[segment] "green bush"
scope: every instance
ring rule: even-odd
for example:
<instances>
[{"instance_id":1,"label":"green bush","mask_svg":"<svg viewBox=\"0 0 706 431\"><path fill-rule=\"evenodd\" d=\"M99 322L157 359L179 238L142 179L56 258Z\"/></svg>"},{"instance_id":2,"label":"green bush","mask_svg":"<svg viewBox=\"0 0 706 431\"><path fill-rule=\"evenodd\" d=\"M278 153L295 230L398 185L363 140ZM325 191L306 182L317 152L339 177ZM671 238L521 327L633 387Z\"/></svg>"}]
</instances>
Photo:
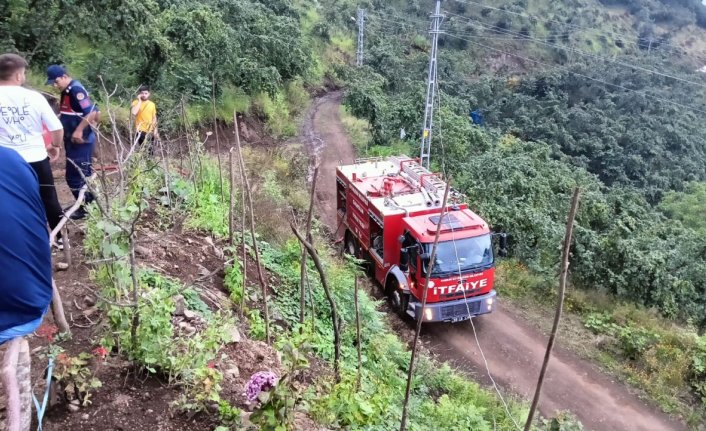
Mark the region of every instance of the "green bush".
<instances>
[{"instance_id":1,"label":"green bush","mask_svg":"<svg viewBox=\"0 0 706 431\"><path fill-rule=\"evenodd\" d=\"M234 262L227 267L225 273L224 285L229 292L231 301L235 304L241 304L244 295L243 284L242 264L238 260L234 260Z\"/></svg>"},{"instance_id":2,"label":"green bush","mask_svg":"<svg viewBox=\"0 0 706 431\"><path fill-rule=\"evenodd\" d=\"M696 345L691 358L692 362L691 366L692 372L692 383L697 391L701 396L704 407L706 408L706 335L703 335L697 340Z\"/></svg>"},{"instance_id":3,"label":"green bush","mask_svg":"<svg viewBox=\"0 0 706 431\"><path fill-rule=\"evenodd\" d=\"M186 227L210 232L219 237L226 238L229 233L228 217L229 213L229 180L226 174L220 171L217 164L210 157L201 155L201 160L195 163L193 169L195 190L191 195L187 203L189 216L186 222Z\"/></svg>"}]
</instances>

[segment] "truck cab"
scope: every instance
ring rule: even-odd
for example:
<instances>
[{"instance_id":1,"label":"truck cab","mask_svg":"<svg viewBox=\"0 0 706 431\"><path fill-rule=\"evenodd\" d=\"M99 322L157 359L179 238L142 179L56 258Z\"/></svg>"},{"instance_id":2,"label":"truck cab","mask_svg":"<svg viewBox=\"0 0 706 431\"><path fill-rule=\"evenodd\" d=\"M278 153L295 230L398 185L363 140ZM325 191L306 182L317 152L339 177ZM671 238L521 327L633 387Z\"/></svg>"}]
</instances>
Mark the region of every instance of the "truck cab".
<instances>
[{"instance_id":1,"label":"truck cab","mask_svg":"<svg viewBox=\"0 0 706 431\"><path fill-rule=\"evenodd\" d=\"M389 280L393 285L388 287L392 296L392 305L397 311L425 321L461 321L480 314L490 313L494 310L496 293L493 289L494 275L494 255L491 234L486 224L468 209L453 207L442 218L440 214L409 217L403 220L405 227L403 236L398 239L401 243L399 269L407 282L408 292L400 288L399 272L394 271L395 280ZM435 235L440 223L440 237L433 266L430 262ZM426 307L422 309L423 288L427 278L426 270L430 267Z\"/></svg>"},{"instance_id":2,"label":"truck cab","mask_svg":"<svg viewBox=\"0 0 706 431\"><path fill-rule=\"evenodd\" d=\"M490 229L484 220L468 208L464 196L453 192L446 208L442 211L441 202L447 184L438 176L421 167L417 161L406 156L359 160L353 165L339 166L337 170L337 204L339 225L344 226L344 250L367 262L371 273L384 290L393 309L400 314L429 322L447 321L456 322L493 311L495 306L494 273L494 254ZM441 231L434 262L430 265L432 249L437 230ZM427 291L426 306L421 309L427 277L426 271L430 266L431 270Z\"/></svg>"}]
</instances>

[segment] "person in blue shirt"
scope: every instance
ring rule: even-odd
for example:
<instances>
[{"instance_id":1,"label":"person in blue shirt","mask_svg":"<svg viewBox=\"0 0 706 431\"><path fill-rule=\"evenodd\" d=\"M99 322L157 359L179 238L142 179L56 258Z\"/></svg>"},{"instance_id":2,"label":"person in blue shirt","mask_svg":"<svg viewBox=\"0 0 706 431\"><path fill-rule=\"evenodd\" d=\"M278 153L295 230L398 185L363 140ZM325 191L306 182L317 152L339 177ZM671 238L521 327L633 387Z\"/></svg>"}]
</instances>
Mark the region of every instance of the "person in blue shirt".
<instances>
[{"instance_id":1,"label":"person in blue shirt","mask_svg":"<svg viewBox=\"0 0 706 431\"><path fill-rule=\"evenodd\" d=\"M0 146L0 239L0 295L0 344L15 338L29 334L39 327L52 299L52 272L51 253L43 203L40 197L38 178L31 166L16 151Z\"/></svg>"},{"instance_id":2,"label":"person in blue shirt","mask_svg":"<svg viewBox=\"0 0 706 431\"><path fill-rule=\"evenodd\" d=\"M78 197L80 190L85 184L83 177L88 177L92 175L92 159L96 138L96 134L93 128L99 117L99 109L92 101L87 91L79 81L75 80L68 75L66 69L59 65L50 65L47 70L47 85L52 85L61 92L60 105L60 118L64 131L64 142L67 160L66 167L66 181L76 199ZM73 220L85 218L86 212L83 206L71 216ZM85 203L90 203L94 198L89 192L85 194ZM82 175L76 167L80 168Z\"/></svg>"}]
</instances>

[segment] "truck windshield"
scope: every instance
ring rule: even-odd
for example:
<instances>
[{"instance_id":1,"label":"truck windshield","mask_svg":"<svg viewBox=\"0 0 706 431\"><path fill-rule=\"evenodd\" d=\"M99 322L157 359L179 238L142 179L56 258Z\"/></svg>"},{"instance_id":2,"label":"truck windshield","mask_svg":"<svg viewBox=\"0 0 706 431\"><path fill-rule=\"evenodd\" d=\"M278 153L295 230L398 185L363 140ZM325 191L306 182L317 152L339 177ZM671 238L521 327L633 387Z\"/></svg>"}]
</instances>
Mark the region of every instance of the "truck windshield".
<instances>
[{"instance_id":1,"label":"truck windshield","mask_svg":"<svg viewBox=\"0 0 706 431\"><path fill-rule=\"evenodd\" d=\"M449 241L439 242L436 254L436 260L433 266L432 275L442 275L442 274L463 272L493 264L493 259L492 244L490 234L480 236ZM425 244L426 251L431 254L432 248L432 244Z\"/></svg>"}]
</instances>

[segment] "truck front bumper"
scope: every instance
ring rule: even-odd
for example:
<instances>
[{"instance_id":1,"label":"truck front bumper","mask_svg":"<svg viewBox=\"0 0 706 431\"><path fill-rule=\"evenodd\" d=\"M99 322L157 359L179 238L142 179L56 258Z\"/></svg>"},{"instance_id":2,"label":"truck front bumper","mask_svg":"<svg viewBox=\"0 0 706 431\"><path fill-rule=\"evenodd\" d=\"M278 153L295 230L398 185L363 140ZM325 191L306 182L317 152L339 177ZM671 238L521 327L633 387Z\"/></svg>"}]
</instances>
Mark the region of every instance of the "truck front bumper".
<instances>
[{"instance_id":1,"label":"truck front bumper","mask_svg":"<svg viewBox=\"0 0 706 431\"><path fill-rule=\"evenodd\" d=\"M487 294L480 296L469 297L461 300L433 303L427 303L423 311L421 302L413 301L410 302L407 313L416 320L422 319L426 322L458 322L468 320L474 316L491 313L495 308L497 292L492 290Z\"/></svg>"}]
</instances>

